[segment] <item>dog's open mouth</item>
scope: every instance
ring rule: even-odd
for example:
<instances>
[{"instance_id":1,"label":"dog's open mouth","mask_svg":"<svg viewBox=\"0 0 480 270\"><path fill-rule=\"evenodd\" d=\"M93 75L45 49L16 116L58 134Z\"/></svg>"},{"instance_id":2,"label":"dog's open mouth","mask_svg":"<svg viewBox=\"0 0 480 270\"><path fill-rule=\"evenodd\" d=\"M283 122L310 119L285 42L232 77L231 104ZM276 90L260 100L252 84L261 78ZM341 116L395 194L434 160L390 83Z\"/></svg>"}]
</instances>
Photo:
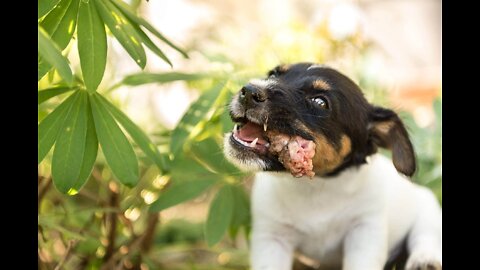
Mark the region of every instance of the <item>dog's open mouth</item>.
<instances>
[{"instance_id":1,"label":"dog's open mouth","mask_svg":"<svg viewBox=\"0 0 480 270\"><path fill-rule=\"evenodd\" d=\"M268 149L270 145L268 137L266 135L266 124L264 130L261 129L263 128L259 125L249 121L245 123L240 123L236 124L232 133L232 138L233 136L234 141L240 144L245 147L249 150L255 151L261 154L266 154Z\"/></svg>"},{"instance_id":2,"label":"dog's open mouth","mask_svg":"<svg viewBox=\"0 0 480 270\"><path fill-rule=\"evenodd\" d=\"M293 176L298 177L305 176L313 177L315 174L313 170L313 158L315 154L315 143L300 136L296 135L287 135L274 130L269 130L266 124L260 125L245 119L236 119L237 124L235 126L231 136L232 143L239 151L250 151L262 157L270 156L278 160L286 169L290 171Z\"/></svg>"}]
</instances>

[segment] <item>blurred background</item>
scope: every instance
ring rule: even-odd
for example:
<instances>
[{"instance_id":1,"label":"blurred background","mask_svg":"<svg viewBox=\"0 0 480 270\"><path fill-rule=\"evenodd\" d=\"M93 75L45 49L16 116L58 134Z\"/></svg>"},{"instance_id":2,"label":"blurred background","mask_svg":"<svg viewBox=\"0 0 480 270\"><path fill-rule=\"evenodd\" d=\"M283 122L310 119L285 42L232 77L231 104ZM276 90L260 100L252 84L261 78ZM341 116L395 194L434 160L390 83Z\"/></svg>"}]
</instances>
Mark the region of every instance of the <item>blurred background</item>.
<instances>
[{"instance_id":1,"label":"blurred background","mask_svg":"<svg viewBox=\"0 0 480 270\"><path fill-rule=\"evenodd\" d=\"M46 181L50 176L50 164L44 161L39 167L39 269L248 269L248 211L235 209L235 216L246 215L237 225L232 227L220 243L212 246L207 245L204 238L204 225L211 202L217 190L212 188L193 199L157 212L148 211L148 207L164 193L172 179L212 177L233 183L248 195L252 177L230 169L216 169L214 165L227 166L221 155L221 135L232 128L224 109L230 96L251 78L261 77L278 64L305 61L326 64L338 69L359 84L370 102L395 109L404 120L414 144L420 167L413 180L432 189L441 203L442 162L441 151L441 13L442 3L438 0L359 0L355 1L329 0L191 0L159 1L126 1L166 36L188 52L189 58L185 59L168 47L162 48L173 64L173 68L147 51L148 62L144 72L156 74L172 71L208 75L194 79L182 79L166 83L159 79L138 77L139 69L115 39L109 39L107 68L100 89L156 142L162 154L170 151L172 134L200 97L205 97L218 82L225 83L228 91L223 98L210 106L215 108L201 126L194 122L189 138L178 154L168 153L172 167L171 173L162 175L147 161L141 167L141 182L132 190L116 183L100 155L90 180L76 196L62 196ZM39 121L49 112L62 97L57 97L39 109ZM72 67L79 69L79 60L75 52L69 55ZM76 52L76 43L72 43L69 50Z\"/></svg>"}]
</instances>

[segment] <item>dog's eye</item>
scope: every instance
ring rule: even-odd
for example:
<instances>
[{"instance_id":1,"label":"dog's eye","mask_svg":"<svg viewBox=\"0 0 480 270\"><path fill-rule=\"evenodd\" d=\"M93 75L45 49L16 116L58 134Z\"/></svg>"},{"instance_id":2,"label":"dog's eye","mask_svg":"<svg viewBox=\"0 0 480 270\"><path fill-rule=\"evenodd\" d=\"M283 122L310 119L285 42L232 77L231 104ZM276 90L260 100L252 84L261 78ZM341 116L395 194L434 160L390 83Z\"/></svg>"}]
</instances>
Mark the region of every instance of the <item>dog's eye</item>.
<instances>
[{"instance_id":1,"label":"dog's eye","mask_svg":"<svg viewBox=\"0 0 480 270\"><path fill-rule=\"evenodd\" d=\"M324 109L327 109L328 107L327 101L323 98L321 97L313 97L315 98L311 98L311 101L318 105L319 106Z\"/></svg>"}]
</instances>

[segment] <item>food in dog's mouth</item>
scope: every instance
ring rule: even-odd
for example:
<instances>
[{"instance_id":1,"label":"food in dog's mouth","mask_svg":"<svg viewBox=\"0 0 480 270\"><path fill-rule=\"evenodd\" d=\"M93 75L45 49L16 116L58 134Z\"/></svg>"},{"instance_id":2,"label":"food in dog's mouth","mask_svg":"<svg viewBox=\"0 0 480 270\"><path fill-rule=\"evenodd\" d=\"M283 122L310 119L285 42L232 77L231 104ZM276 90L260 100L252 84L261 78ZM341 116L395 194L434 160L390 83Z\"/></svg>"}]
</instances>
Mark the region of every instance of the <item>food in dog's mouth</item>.
<instances>
[{"instance_id":1,"label":"food in dog's mouth","mask_svg":"<svg viewBox=\"0 0 480 270\"><path fill-rule=\"evenodd\" d=\"M270 154L278 158L285 168L290 171L293 176L297 177L301 177L305 175L311 178L315 175L313 168L313 158L315 154L315 143L300 136L283 134L276 131L268 130L266 124L260 125L247 121L246 123L236 124L232 133L233 139L247 149L262 155Z\"/></svg>"},{"instance_id":2,"label":"food in dog's mouth","mask_svg":"<svg viewBox=\"0 0 480 270\"><path fill-rule=\"evenodd\" d=\"M291 136L284 134L272 132L271 137L271 146L269 149L270 153L278 155L278 159L286 168L290 170L291 174L296 177L309 176L311 179L315 174L313 170L313 158L315 154L315 144L312 140L307 140L299 136Z\"/></svg>"}]
</instances>

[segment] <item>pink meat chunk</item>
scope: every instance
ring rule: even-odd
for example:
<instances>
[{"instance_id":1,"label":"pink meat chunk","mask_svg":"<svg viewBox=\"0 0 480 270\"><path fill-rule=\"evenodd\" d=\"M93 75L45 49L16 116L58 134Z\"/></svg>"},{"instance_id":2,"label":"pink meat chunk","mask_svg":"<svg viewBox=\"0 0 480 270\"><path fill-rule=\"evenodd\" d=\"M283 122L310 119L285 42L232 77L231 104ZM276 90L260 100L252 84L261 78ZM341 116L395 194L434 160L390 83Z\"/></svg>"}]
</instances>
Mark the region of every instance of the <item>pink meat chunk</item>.
<instances>
[{"instance_id":1,"label":"pink meat chunk","mask_svg":"<svg viewBox=\"0 0 480 270\"><path fill-rule=\"evenodd\" d=\"M311 178L315 175L313 168L313 158L315 154L315 149L316 145L313 141L307 140L299 136L290 136L283 134L273 134L270 138L270 145L269 152L278 156L280 161L291 173L294 177L301 177L305 175Z\"/></svg>"}]
</instances>

